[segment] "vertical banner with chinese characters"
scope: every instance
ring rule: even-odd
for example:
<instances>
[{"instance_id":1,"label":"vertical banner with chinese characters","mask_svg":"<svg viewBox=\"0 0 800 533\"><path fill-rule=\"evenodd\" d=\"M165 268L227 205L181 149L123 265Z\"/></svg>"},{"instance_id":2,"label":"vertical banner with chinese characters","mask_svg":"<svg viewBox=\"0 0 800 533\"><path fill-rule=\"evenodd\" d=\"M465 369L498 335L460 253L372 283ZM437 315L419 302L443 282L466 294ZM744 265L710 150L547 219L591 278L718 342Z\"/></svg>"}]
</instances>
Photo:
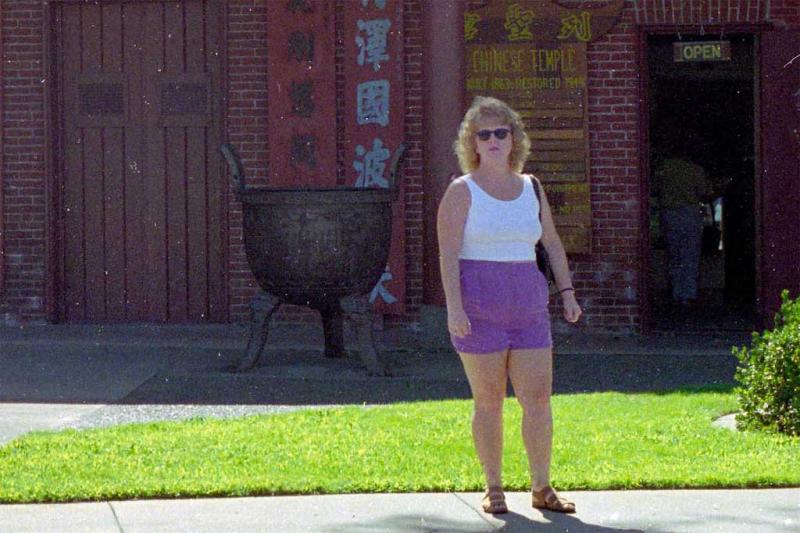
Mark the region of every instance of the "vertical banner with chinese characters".
<instances>
[{"instance_id":1,"label":"vertical banner with chinese characters","mask_svg":"<svg viewBox=\"0 0 800 533\"><path fill-rule=\"evenodd\" d=\"M591 211L586 44L610 30L622 10L623 0L614 0L602 7L593 9L568 9L548 0L494 0L484 8L465 11L465 83L467 106L475 95L494 96L507 102L521 114L533 148L523 170L540 178L547 193L560 236L568 253L587 254L591 252Z\"/></svg>"},{"instance_id":2,"label":"vertical banner with chinese characters","mask_svg":"<svg viewBox=\"0 0 800 533\"><path fill-rule=\"evenodd\" d=\"M347 185L358 187L389 187L390 164L392 156L402 141L404 129L404 98L402 18L402 0L348 0L344 15L345 64L344 68L345 90L345 116L343 128ZM389 261L384 274L369 298L382 313L403 313L405 301L405 232L403 195L401 191L393 205L392 241Z\"/></svg>"},{"instance_id":3,"label":"vertical banner with chinese characters","mask_svg":"<svg viewBox=\"0 0 800 533\"><path fill-rule=\"evenodd\" d=\"M286 188L336 186L336 95L330 88L335 75L335 55L334 0L275 0L267 3L269 26L267 34L268 48L269 110L268 116L269 132L269 186Z\"/></svg>"}]
</instances>

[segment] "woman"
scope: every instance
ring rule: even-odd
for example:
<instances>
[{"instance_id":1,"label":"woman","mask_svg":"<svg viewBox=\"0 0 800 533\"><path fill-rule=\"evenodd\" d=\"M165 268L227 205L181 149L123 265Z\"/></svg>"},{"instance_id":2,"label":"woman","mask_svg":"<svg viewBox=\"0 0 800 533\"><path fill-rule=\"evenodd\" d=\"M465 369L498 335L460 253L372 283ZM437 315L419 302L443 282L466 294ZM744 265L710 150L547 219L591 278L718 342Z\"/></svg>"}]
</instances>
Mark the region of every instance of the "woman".
<instances>
[{"instance_id":1,"label":"woman","mask_svg":"<svg viewBox=\"0 0 800 533\"><path fill-rule=\"evenodd\" d=\"M477 453L485 474L487 489L482 505L485 512L494 514L508 512L502 487L502 409L508 377L523 410L522 433L532 477L532 503L534 507L569 513L576 512L574 503L558 496L549 483L552 441L552 419L550 403L552 384L552 345L546 280L536 266L535 245L540 239L548 253L567 321L576 322L581 314L571 282L565 251L555 229L547 200L540 186L541 205L537 199L530 176L520 174L531 147L519 114L496 98L477 97L463 119L454 147L464 175L451 182L440 204L437 222L442 278L447 304L448 328L454 346L460 355L474 399L472 431Z\"/></svg>"}]
</instances>

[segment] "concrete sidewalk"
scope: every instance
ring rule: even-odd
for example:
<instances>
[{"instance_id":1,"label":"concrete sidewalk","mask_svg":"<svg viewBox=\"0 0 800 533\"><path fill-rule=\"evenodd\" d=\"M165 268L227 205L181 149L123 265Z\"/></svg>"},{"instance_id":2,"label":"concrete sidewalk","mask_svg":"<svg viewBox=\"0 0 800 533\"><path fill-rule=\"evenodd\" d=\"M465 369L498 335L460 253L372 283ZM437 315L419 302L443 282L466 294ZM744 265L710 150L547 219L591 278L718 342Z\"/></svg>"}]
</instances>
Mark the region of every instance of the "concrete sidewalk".
<instances>
[{"instance_id":1,"label":"concrete sidewalk","mask_svg":"<svg viewBox=\"0 0 800 533\"><path fill-rule=\"evenodd\" d=\"M247 374L232 374L227 368L242 355L248 331L240 326L216 326L58 326L0 327L0 445L30 430L93 427L140 421L206 416L233 416L348 403L388 403L408 400L469 397L469 390L455 353L446 349L423 347L413 330L378 332L379 344L393 371L393 378L369 378L355 359L333 360L322 358L322 334L315 328L276 328L260 367ZM800 489L767 490L567 492L577 502L578 514L568 516L531 509L528 493L508 494L511 513L491 518L480 511L480 494L393 494L131 501L50 505L0 505L0 531L457 531L800 531ZM602 390L640 391L731 382L735 362L729 346L747 343L748 336L665 335L645 337L578 335L556 339L555 392Z\"/></svg>"},{"instance_id":2,"label":"concrete sidewalk","mask_svg":"<svg viewBox=\"0 0 800 533\"><path fill-rule=\"evenodd\" d=\"M800 489L771 489L763 490L564 492L577 503L578 512L572 515L538 511L530 507L530 496L526 493L508 493L509 514L489 516L480 510L481 493L375 494L179 500L155 500L45 505L0 505L0 532L158 532L192 531L197 532L384 532L388 533L427 532L641 532L755 533L774 532L797 532L800 528Z\"/></svg>"}]
</instances>

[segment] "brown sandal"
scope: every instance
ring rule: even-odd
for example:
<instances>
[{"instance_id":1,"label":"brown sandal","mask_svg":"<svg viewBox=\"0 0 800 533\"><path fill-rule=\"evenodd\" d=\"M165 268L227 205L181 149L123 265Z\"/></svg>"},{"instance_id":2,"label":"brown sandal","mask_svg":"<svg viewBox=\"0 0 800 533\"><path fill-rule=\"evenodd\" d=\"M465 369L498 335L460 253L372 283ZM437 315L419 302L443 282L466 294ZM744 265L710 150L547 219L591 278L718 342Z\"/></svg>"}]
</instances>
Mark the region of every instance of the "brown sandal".
<instances>
[{"instance_id":1,"label":"brown sandal","mask_svg":"<svg viewBox=\"0 0 800 533\"><path fill-rule=\"evenodd\" d=\"M504 492L501 487L489 487L483 497L482 504L483 512L491 514L500 514L507 513L508 509L505 500Z\"/></svg>"},{"instance_id":2,"label":"brown sandal","mask_svg":"<svg viewBox=\"0 0 800 533\"><path fill-rule=\"evenodd\" d=\"M565 513L575 513L576 509L574 502L568 500L559 496L550 485L539 491L532 491L532 506L536 508Z\"/></svg>"}]
</instances>

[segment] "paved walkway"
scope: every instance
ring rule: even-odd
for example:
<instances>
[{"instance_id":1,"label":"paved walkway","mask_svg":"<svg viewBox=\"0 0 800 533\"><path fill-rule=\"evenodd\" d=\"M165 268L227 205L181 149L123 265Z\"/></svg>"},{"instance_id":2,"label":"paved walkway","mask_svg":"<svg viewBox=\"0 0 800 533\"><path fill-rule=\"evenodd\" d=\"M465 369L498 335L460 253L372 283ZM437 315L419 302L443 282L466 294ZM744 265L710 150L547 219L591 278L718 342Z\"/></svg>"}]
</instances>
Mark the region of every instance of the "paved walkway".
<instances>
[{"instance_id":1,"label":"paved walkway","mask_svg":"<svg viewBox=\"0 0 800 533\"><path fill-rule=\"evenodd\" d=\"M232 416L345 403L388 403L401 400L469 397L469 391L456 356L448 350L421 350L412 333L383 332L380 341L394 375L389 378L368 378L355 360L328 360L321 356L322 335L313 327L275 331L261 367L248 374L232 374L227 368L241 356L247 331L239 326L165 327L32 326L23 328L0 327L0 445L34 429L84 428L147 420L174 419L196 416ZM800 489L735 491L632 491L568 493L578 504L578 514L568 516L531 510L527 493L508 494L511 513L493 518L480 512L480 494L394 494L134 501L45 505L0 505L0 531L357 531L749 531L800 531ZM557 339L556 392L603 390L638 391L731 382L735 361L730 355L730 345L747 342L747 336L680 336L624 337L584 335Z\"/></svg>"},{"instance_id":2,"label":"paved walkway","mask_svg":"<svg viewBox=\"0 0 800 533\"><path fill-rule=\"evenodd\" d=\"M800 529L800 489L776 489L740 491L633 491L564 493L577 501L578 512L572 516L540 511L530 508L529 494L508 493L509 514L493 517L480 512L480 493L343 495L185 500L157 500L45 505L22 505L0 506L0 531L9 533L53 531L142 532L150 533L179 531L304 533L309 532L373 533L452 532L661 532L735 533L796 532Z\"/></svg>"}]
</instances>

